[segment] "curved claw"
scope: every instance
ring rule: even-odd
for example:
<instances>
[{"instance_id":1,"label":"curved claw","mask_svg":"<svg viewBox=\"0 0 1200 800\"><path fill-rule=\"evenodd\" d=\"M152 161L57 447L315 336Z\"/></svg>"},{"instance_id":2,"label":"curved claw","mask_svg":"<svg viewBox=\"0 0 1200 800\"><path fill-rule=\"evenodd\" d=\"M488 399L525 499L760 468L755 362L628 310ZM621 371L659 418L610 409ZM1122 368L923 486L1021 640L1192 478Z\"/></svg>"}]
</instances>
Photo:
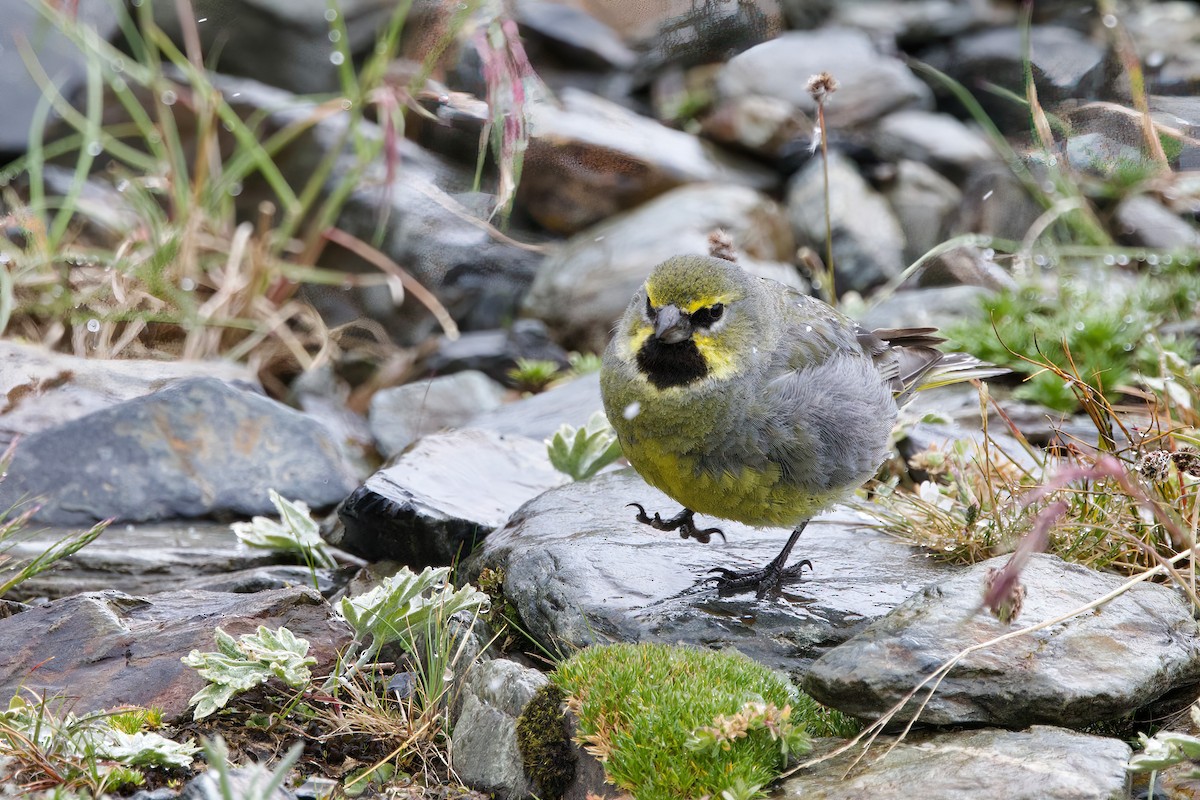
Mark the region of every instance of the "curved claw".
<instances>
[{"instance_id":1,"label":"curved claw","mask_svg":"<svg viewBox=\"0 0 1200 800\"><path fill-rule=\"evenodd\" d=\"M681 538L694 538L701 543L706 544L710 543L712 535L716 534L722 538L723 542L727 542L725 535L721 529L715 528L683 530L681 527L680 532Z\"/></svg>"},{"instance_id":2,"label":"curved claw","mask_svg":"<svg viewBox=\"0 0 1200 800\"><path fill-rule=\"evenodd\" d=\"M653 522L646 512L644 508L640 503L632 502L625 506L626 508L630 507L634 507L638 509L638 514L635 521L645 524L653 524ZM654 517L658 518L657 513Z\"/></svg>"}]
</instances>

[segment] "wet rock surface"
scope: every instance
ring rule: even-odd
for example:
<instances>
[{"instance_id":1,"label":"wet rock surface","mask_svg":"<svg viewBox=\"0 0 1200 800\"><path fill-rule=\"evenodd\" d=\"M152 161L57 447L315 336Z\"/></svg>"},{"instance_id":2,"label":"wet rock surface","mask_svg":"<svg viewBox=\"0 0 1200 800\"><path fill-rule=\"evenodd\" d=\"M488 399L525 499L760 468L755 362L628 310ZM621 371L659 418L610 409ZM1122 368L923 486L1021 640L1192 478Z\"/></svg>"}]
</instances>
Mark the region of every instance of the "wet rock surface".
<instances>
[{"instance_id":1,"label":"wet rock surface","mask_svg":"<svg viewBox=\"0 0 1200 800\"><path fill-rule=\"evenodd\" d=\"M372 476L338 507L338 525L326 538L336 546L370 560L390 559L415 566L449 565L467 554L504 521L519 505L567 479L550 466L541 441L476 429L463 429L424 437L393 464Z\"/></svg>"},{"instance_id":2,"label":"wet rock surface","mask_svg":"<svg viewBox=\"0 0 1200 800\"><path fill-rule=\"evenodd\" d=\"M919 716L923 723L936 725L981 724L1018 728L1038 723L1078 727L1113 718L1154 701L1173 688L1200 682L1200 632L1185 599L1170 588L1142 583L1097 608L1029 634L1004 641L964 656L942 682ZM981 610L981 588L987 569L1001 567L1005 558L980 563L918 593L882 619L817 659L806 677L805 689L822 702L862 718L875 718L895 704L923 678L960 651L1014 630ZM1022 627L1054 619L1107 595L1124 582L1119 576L1108 575L1043 554L1035 554L1021 574L1026 593L1020 620Z\"/></svg>"},{"instance_id":3,"label":"wet rock surface","mask_svg":"<svg viewBox=\"0 0 1200 800\"><path fill-rule=\"evenodd\" d=\"M524 625L538 641L569 647L609 641L656 641L689 643L707 647L732 646L765 663L784 670L803 671L812 660L893 609L924 586L946 575L946 570L909 547L845 519L845 512L818 519L807 528L792 559L810 558L814 567L799 584L789 587L780 601L759 603L749 594L721 598L706 580L713 566L741 569L762 566L777 554L790 532L777 529L759 530L715 519L728 538L704 545L637 523L627 502L639 502L652 512L675 513L679 506L646 484L629 469L548 491L520 508L465 565L470 576L487 567L505 571L504 595L516 606Z\"/></svg>"},{"instance_id":4,"label":"wet rock surface","mask_svg":"<svg viewBox=\"0 0 1200 800\"><path fill-rule=\"evenodd\" d=\"M258 391L258 381L248 368L230 363L207 361L157 361L142 359L98 360L57 353L41 347L10 341L0 342L0 448L17 436L27 436L131 399L155 392L183 379L205 376L221 380L237 387Z\"/></svg>"},{"instance_id":5,"label":"wet rock surface","mask_svg":"<svg viewBox=\"0 0 1200 800\"><path fill-rule=\"evenodd\" d=\"M220 514L270 514L269 488L315 507L329 506L343 498L353 484L350 473L324 428L302 414L265 397L236 389L212 378L198 378L181 382L155 393L122 403L26 437L18 447L7 479L0 483L0 506L7 507L34 500L41 506L34 519L51 525L90 525L105 519L136 522Z\"/></svg>"},{"instance_id":6,"label":"wet rock surface","mask_svg":"<svg viewBox=\"0 0 1200 800\"><path fill-rule=\"evenodd\" d=\"M802 284L794 267L786 263L794 249L794 239L779 204L759 191L739 186L704 184L677 188L629 212L615 216L571 238L542 265L523 303L523 313L545 320L569 347L601 353L614 323L655 264L675 254L708 252L707 238L715 226L725 229L737 244L740 263L753 272L793 285Z\"/></svg>"},{"instance_id":7,"label":"wet rock surface","mask_svg":"<svg viewBox=\"0 0 1200 800\"><path fill-rule=\"evenodd\" d=\"M850 800L868 795L881 800L901 800L913 797L914 787L920 786L920 796L929 800L951 800L964 797L1002 797L1014 800L1115 800L1129 796L1125 764L1132 750L1121 741L1048 726L1033 726L1024 731L984 730L912 734L890 751L891 740L880 738L858 766L851 766L851 757L844 755L803 772L783 782L777 795L780 800Z\"/></svg>"},{"instance_id":8,"label":"wet rock surface","mask_svg":"<svg viewBox=\"0 0 1200 800\"><path fill-rule=\"evenodd\" d=\"M350 640L344 624L331 619L328 604L311 588L293 588L245 594L188 590L138 596L112 591L80 594L0 620L0 641L8 643L0 653L0 693L10 696L20 689L73 698L75 714L127 705L159 706L168 720L180 717L188 708L188 700L206 681L179 660L191 650L214 651L213 630L219 626L234 636L253 631L260 625L276 628L282 624L311 643L310 654L319 659L315 670L330 669L338 649Z\"/></svg>"}]
</instances>

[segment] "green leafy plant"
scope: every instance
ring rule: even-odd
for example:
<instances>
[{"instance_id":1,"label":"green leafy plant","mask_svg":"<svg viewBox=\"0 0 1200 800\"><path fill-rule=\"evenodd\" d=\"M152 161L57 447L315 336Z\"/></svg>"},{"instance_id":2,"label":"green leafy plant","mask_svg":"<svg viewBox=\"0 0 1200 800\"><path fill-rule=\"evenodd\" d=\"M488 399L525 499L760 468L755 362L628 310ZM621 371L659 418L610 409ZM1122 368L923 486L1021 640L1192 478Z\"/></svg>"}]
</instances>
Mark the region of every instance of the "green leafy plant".
<instances>
[{"instance_id":1,"label":"green leafy plant","mask_svg":"<svg viewBox=\"0 0 1200 800\"><path fill-rule=\"evenodd\" d=\"M126 709L116 712L95 712L78 716L42 696L34 695L32 701L15 694L4 712L0 713L0 754L16 765L17 775L27 775L26 786L52 790L61 794L81 790L98 797L108 791L144 784L148 769L171 771L189 768L199 747L191 741L177 742L141 727L161 719L161 713L145 709Z\"/></svg>"},{"instance_id":2,"label":"green leafy plant","mask_svg":"<svg viewBox=\"0 0 1200 800\"><path fill-rule=\"evenodd\" d=\"M450 567L426 567L419 575L404 567L365 594L341 598L334 612L348 623L355 634L347 653L346 661L358 655L357 660L339 674L335 674L326 685L327 690L350 677L376 657L383 646L392 642L399 642L410 652L416 649L418 638L427 628L430 621L439 618L446 619L461 611L487 610L488 596L468 585L457 590L448 581Z\"/></svg>"},{"instance_id":3,"label":"green leafy plant","mask_svg":"<svg viewBox=\"0 0 1200 800\"><path fill-rule=\"evenodd\" d=\"M290 748L273 770L261 764L251 763L239 767L240 774L236 786L232 777L233 767L228 749L222 737L217 736L202 743L208 767L208 775L218 796L224 800L272 800L287 780L289 771L298 760L304 748L303 742L298 742Z\"/></svg>"},{"instance_id":4,"label":"green leafy plant","mask_svg":"<svg viewBox=\"0 0 1200 800\"><path fill-rule=\"evenodd\" d=\"M306 688L313 679L308 667L316 663L316 659L307 655L310 644L282 626L274 632L260 625L256 633L243 635L236 640L218 627L215 632L217 652L193 651L181 659L183 663L196 669L210 683L192 697L188 703L197 705L192 719L199 720L225 707L233 696L276 678L292 688Z\"/></svg>"},{"instance_id":5,"label":"green leafy plant","mask_svg":"<svg viewBox=\"0 0 1200 800\"><path fill-rule=\"evenodd\" d=\"M595 412L580 429L565 423L546 441L548 456L553 466L576 481L588 479L605 467L614 462L622 455L621 447L614 431L602 412Z\"/></svg>"},{"instance_id":6,"label":"green leafy plant","mask_svg":"<svg viewBox=\"0 0 1200 800\"><path fill-rule=\"evenodd\" d=\"M578 718L578 734L589 751L599 758L610 781L640 800L709 796L762 797L762 788L779 775L789 759L808 749L807 734L825 735L855 728L854 723L798 692L783 676L739 654L653 644L587 647L559 665L550 678L567 695L567 706Z\"/></svg>"},{"instance_id":7,"label":"green leafy plant","mask_svg":"<svg viewBox=\"0 0 1200 800\"><path fill-rule=\"evenodd\" d=\"M1155 797L1154 784L1158 773L1168 768L1181 764L1190 763L1192 767L1177 776L1180 780L1191 781L1200 779L1200 737L1176 731L1162 730L1149 737L1144 734L1139 734L1138 738L1141 749L1131 756L1128 763L1128 769L1133 772L1151 772L1147 797L1151 800ZM1192 705L1188 710L1193 728L1200 728L1200 703Z\"/></svg>"},{"instance_id":8,"label":"green leafy plant","mask_svg":"<svg viewBox=\"0 0 1200 800\"><path fill-rule=\"evenodd\" d=\"M1014 395L1058 410L1073 411L1080 407L1070 383L1043 367L1041 361L1049 361L1061 368L1077 372L1083 378L1101 389L1110 400L1119 400L1121 393L1140 384L1142 376L1157 374L1160 349L1156 337L1167 347L1189 352L1196 346L1190 339L1162 333L1164 325L1191 317L1200 298L1200 277L1193 270L1173 269L1134 278L1127 289L1116 291L1104 283L1080 279L1060 281L1057 287L1029 286L1015 291L1007 290L983 298L984 319L957 323L945 328L953 346L1028 376Z\"/></svg>"},{"instance_id":9,"label":"green leafy plant","mask_svg":"<svg viewBox=\"0 0 1200 800\"><path fill-rule=\"evenodd\" d=\"M247 546L297 554L306 563L312 576L314 588L318 588L316 568L336 568L337 563L328 546L320 536L318 523L313 519L307 505L300 501L292 501L282 497L272 488L269 492L270 500L280 513L280 523L265 517L256 516L250 522L234 522L231 527L237 538Z\"/></svg>"}]
</instances>

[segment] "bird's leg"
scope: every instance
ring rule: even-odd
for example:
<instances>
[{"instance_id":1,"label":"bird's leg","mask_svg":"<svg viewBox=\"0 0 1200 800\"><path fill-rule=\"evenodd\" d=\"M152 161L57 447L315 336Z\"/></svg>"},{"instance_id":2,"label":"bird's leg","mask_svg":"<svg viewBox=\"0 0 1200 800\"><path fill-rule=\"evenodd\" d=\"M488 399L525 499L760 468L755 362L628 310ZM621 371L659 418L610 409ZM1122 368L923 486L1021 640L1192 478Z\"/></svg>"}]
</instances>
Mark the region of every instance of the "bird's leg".
<instances>
[{"instance_id":1,"label":"bird's leg","mask_svg":"<svg viewBox=\"0 0 1200 800\"><path fill-rule=\"evenodd\" d=\"M652 518L647 515L644 507L637 503L631 503L626 506L638 508L637 521L649 525L657 530L670 531L678 530L682 539L693 538L704 544L709 543L713 534L720 535L723 540L725 539L723 532L717 528L698 529L694 522L694 512L688 508L684 508L676 515L667 519L661 518L660 514L656 512Z\"/></svg>"},{"instance_id":2,"label":"bird's leg","mask_svg":"<svg viewBox=\"0 0 1200 800\"><path fill-rule=\"evenodd\" d=\"M780 553L762 569L743 572L737 572L723 568L716 568L710 571L719 574L712 579L716 581L719 594L724 595L735 593L743 589L755 588L757 599L776 594L784 583L800 577L805 566L812 570L811 561L805 559L789 567L786 564L792 549L808 523L807 519L793 531Z\"/></svg>"}]
</instances>

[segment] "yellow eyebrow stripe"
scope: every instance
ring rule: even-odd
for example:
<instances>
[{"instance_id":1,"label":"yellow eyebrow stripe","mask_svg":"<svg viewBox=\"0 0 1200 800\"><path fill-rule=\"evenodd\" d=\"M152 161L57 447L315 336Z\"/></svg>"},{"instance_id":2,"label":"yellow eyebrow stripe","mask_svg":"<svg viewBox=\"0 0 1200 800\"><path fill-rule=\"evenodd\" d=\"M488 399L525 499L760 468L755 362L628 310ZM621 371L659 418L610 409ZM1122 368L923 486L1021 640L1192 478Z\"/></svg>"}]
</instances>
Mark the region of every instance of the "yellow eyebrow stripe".
<instances>
[{"instance_id":1,"label":"yellow eyebrow stripe","mask_svg":"<svg viewBox=\"0 0 1200 800\"><path fill-rule=\"evenodd\" d=\"M722 294L713 296L702 296L685 304L678 304L678 307L683 311L690 314L700 309L708 307L719 303L724 304L728 304L731 300L730 294ZM646 289L648 300L653 307L658 308L664 305L652 292L648 285Z\"/></svg>"}]
</instances>

